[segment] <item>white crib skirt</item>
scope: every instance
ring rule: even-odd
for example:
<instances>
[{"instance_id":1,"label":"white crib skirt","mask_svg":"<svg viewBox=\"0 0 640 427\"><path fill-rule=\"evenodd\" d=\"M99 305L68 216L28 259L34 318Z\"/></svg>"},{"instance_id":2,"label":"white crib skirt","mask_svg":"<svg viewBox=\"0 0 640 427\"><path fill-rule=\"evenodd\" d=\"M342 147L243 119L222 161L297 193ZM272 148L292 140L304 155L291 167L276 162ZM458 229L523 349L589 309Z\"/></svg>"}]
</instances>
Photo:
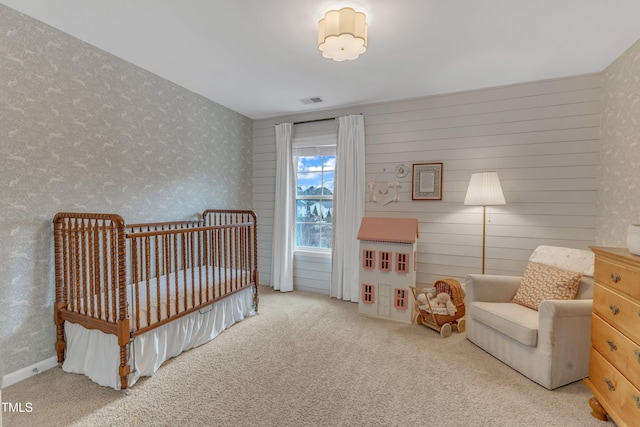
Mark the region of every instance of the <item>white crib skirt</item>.
<instances>
[{"instance_id":1,"label":"white crib skirt","mask_svg":"<svg viewBox=\"0 0 640 427\"><path fill-rule=\"evenodd\" d=\"M184 351L206 343L214 338L227 328L249 316L254 315L253 302L254 288L250 287L217 302L200 312L195 312L154 329L135 338L130 348L130 358L131 372L128 379L128 385L132 386L140 377L153 375L165 361L180 354ZM120 362L119 349L116 336L96 330L91 330L70 322L65 322L66 351L65 360L62 367L65 372L84 374L100 385L120 389L120 379L118 372Z\"/></svg>"}]
</instances>

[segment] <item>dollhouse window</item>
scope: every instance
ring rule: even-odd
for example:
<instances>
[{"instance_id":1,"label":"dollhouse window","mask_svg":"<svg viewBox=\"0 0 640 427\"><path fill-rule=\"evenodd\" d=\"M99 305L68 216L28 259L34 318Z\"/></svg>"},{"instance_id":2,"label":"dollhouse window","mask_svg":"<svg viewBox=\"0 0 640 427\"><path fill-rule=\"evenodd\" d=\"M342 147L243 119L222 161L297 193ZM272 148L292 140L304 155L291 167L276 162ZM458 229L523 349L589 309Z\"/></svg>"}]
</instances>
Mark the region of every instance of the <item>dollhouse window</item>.
<instances>
[{"instance_id":1,"label":"dollhouse window","mask_svg":"<svg viewBox=\"0 0 640 427\"><path fill-rule=\"evenodd\" d=\"M382 271L390 271L391 269L391 252L381 251L379 255L380 258L379 263L380 263L379 268Z\"/></svg>"},{"instance_id":2,"label":"dollhouse window","mask_svg":"<svg viewBox=\"0 0 640 427\"><path fill-rule=\"evenodd\" d=\"M397 288L395 290L394 307L397 309L405 310L408 308L407 299L407 292L405 289Z\"/></svg>"},{"instance_id":3,"label":"dollhouse window","mask_svg":"<svg viewBox=\"0 0 640 427\"><path fill-rule=\"evenodd\" d=\"M375 286L371 284L362 283L362 293L361 291L362 298L362 302L366 304L373 304L375 301Z\"/></svg>"},{"instance_id":4,"label":"dollhouse window","mask_svg":"<svg viewBox=\"0 0 640 427\"><path fill-rule=\"evenodd\" d=\"M401 273L408 273L408 262L409 254L405 253L397 253L396 256L396 272Z\"/></svg>"},{"instance_id":5,"label":"dollhouse window","mask_svg":"<svg viewBox=\"0 0 640 427\"><path fill-rule=\"evenodd\" d=\"M363 267L364 269L368 269L370 270L375 268L375 251L371 250L364 249L363 252Z\"/></svg>"}]
</instances>

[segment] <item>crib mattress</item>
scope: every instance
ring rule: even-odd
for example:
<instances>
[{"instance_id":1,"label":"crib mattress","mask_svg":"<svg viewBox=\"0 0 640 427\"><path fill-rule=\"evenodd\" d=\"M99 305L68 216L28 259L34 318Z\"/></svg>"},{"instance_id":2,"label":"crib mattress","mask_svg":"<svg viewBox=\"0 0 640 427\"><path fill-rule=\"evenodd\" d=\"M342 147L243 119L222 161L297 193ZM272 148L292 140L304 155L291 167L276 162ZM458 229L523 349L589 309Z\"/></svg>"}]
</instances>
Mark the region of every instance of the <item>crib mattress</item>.
<instances>
[{"instance_id":1,"label":"crib mattress","mask_svg":"<svg viewBox=\"0 0 640 427\"><path fill-rule=\"evenodd\" d=\"M187 269L174 273L145 281L138 282L136 286L130 283L127 287L128 314L132 331L144 328L167 318L177 312L182 312L191 307L199 305L201 302L213 300L229 292L221 291L227 287L232 288L235 281L240 287L242 283L248 283L250 272L243 270L236 270L213 267L199 269ZM106 301L114 298L112 294L103 293L91 297L91 305L96 309L100 306L100 319L113 321L115 314L107 312ZM89 311L86 306L84 297L76 301L78 312L83 313ZM192 285L194 275L201 277L195 282L203 285L201 290L196 287L195 294ZM147 290L150 291L150 302L147 306ZM136 304L139 308L137 317L135 309ZM169 289L169 297L167 293L167 285Z\"/></svg>"},{"instance_id":2,"label":"crib mattress","mask_svg":"<svg viewBox=\"0 0 640 427\"><path fill-rule=\"evenodd\" d=\"M253 299L255 288L252 286L233 294L213 304L200 312L195 312L177 319L134 338L130 347L130 363L132 370L128 379L129 386L133 385L140 377L153 375L165 361L180 354L184 351L201 345L213 339L227 328L249 316L254 315ZM91 329L87 329L80 325L65 321L66 351L65 360L62 367L65 372L84 374L100 385L120 389L120 381L118 369L120 363L119 348L116 336Z\"/></svg>"},{"instance_id":3,"label":"crib mattress","mask_svg":"<svg viewBox=\"0 0 640 427\"><path fill-rule=\"evenodd\" d=\"M181 277L178 282L178 297L176 302L175 295L175 275L161 276L158 285L155 278L148 282L139 282L138 289L139 319L136 319L132 303L129 307L129 314L132 328L136 329L136 321L139 320L140 329L148 326L146 313L150 313L151 325L167 318L167 312L176 313L175 306L177 302L179 312L183 312L186 308L191 307L194 299L197 305L201 298L205 298L206 288L201 292L196 289L193 296L192 281L193 276L202 275L202 282L196 279L196 283L205 283L204 277L208 276L208 300L212 300L220 296L220 287L231 286L232 282L243 283L250 273L243 270L236 270L213 267L201 269L190 269L182 270L177 274ZM147 310L147 287L151 288L151 300ZM127 292L129 301L135 301L132 297L133 291L130 285ZM158 286L160 290L159 300L154 296ZM167 280L171 296L167 300ZM165 309L169 301L169 310ZM160 317L158 317L158 308L160 308ZM187 307L184 306L187 301Z\"/></svg>"}]
</instances>

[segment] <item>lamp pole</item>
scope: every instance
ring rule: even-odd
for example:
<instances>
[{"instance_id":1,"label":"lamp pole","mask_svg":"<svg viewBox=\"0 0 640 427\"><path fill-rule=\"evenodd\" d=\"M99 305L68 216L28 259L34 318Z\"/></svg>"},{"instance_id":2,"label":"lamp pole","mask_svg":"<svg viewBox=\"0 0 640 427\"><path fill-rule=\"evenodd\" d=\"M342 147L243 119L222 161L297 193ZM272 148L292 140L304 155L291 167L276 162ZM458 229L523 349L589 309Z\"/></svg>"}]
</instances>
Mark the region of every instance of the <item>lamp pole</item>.
<instances>
[{"instance_id":1,"label":"lamp pole","mask_svg":"<svg viewBox=\"0 0 640 427\"><path fill-rule=\"evenodd\" d=\"M484 276L485 272L485 258L486 236L486 205L483 205L483 225L482 246L482 273Z\"/></svg>"}]
</instances>

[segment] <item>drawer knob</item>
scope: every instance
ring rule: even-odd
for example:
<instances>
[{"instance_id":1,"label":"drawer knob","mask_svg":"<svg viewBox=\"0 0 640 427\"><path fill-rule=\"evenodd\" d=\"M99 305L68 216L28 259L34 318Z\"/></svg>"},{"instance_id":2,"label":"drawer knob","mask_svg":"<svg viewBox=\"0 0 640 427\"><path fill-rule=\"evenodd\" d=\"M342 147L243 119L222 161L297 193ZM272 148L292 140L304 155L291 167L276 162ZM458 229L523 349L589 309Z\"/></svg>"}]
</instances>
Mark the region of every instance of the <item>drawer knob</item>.
<instances>
[{"instance_id":1,"label":"drawer knob","mask_svg":"<svg viewBox=\"0 0 640 427\"><path fill-rule=\"evenodd\" d=\"M640 396L639 396L634 393L633 396L634 399L636 403L637 408L640 409Z\"/></svg>"},{"instance_id":2,"label":"drawer knob","mask_svg":"<svg viewBox=\"0 0 640 427\"><path fill-rule=\"evenodd\" d=\"M621 280L621 276L620 276L616 273L611 273L610 276L611 280L615 283L619 282Z\"/></svg>"},{"instance_id":3,"label":"drawer knob","mask_svg":"<svg viewBox=\"0 0 640 427\"><path fill-rule=\"evenodd\" d=\"M606 341L609 346L611 351L613 351L617 350L617 346L616 345L613 341L609 340Z\"/></svg>"},{"instance_id":4,"label":"drawer knob","mask_svg":"<svg viewBox=\"0 0 640 427\"><path fill-rule=\"evenodd\" d=\"M616 305L612 304L609 307L609 308L611 312L614 316L618 314L619 314L620 310Z\"/></svg>"},{"instance_id":5,"label":"drawer knob","mask_svg":"<svg viewBox=\"0 0 640 427\"><path fill-rule=\"evenodd\" d=\"M607 384L609 391L615 391L616 388L615 387L611 380L610 380L606 378L605 377L604 382Z\"/></svg>"},{"instance_id":6,"label":"drawer knob","mask_svg":"<svg viewBox=\"0 0 640 427\"><path fill-rule=\"evenodd\" d=\"M640 351L636 349L635 351L634 349L634 353L638 360L638 363L640 363Z\"/></svg>"}]
</instances>

